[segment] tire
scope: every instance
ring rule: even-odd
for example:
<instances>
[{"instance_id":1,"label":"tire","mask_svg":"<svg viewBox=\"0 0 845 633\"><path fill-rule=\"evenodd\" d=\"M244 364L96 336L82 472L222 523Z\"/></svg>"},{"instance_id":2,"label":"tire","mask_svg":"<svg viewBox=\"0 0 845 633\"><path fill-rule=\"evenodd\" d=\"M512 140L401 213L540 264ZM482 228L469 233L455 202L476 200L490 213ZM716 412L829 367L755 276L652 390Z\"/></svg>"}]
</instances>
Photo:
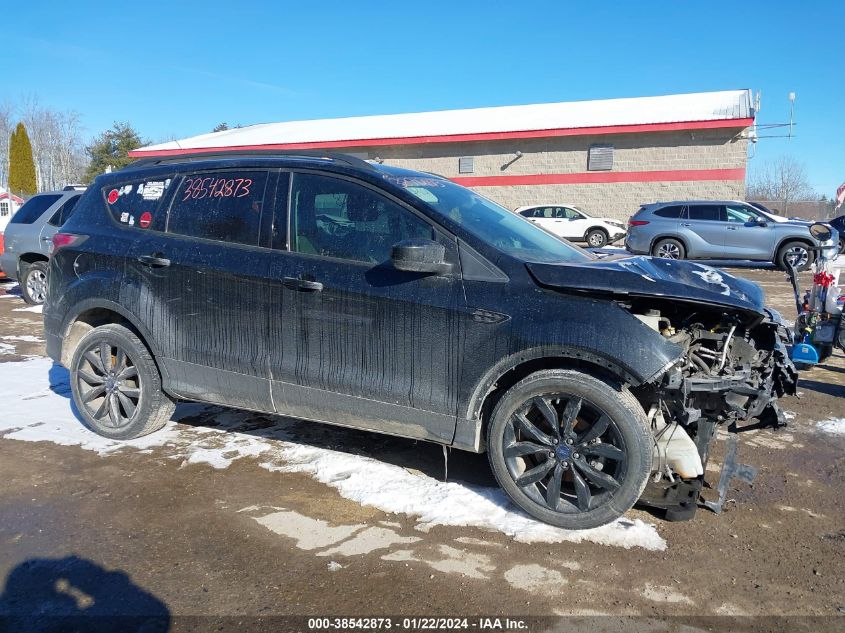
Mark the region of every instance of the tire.
<instances>
[{"instance_id":1,"label":"tire","mask_svg":"<svg viewBox=\"0 0 845 633\"><path fill-rule=\"evenodd\" d=\"M533 517L556 526L572 530L593 528L615 521L635 504L643 492L652 468L652 437L646 417L639 403L626 388L575 370L546 370L530 375L508 390L493 410L488 431L488 458L496 480L513 502ZM550 415L556 418L561 439L556 438ZM574 421L568 435L566 422L574 411ZM555 497L556 477L560 484Z\"/></svg>"},{"instance_id":2,"label":"tire","mask_svg":"<svg viewBox=\"0 0 845 633\"><path fill-rule=\"evenodd\" d=\"M789 265L789 260L793 258L799 258L800 263L794 267L798 271L804 271L812 265L814 260L814 255L806 243L799 241L791 241L782 245L778 251L775 261L773 263L783 270L787 269ZM803 256L798 254L803 252Z\"/></svg>"},{"instance_id":3,"label":"tire","mask_svg":"<svg viewBox=\"0 0 845 633\"><path fill-rule=\"evenodd\" d=\"M46 299L48 279L48 266L47 262L41 261L36 261L22 270L20 283L22 296L25 302L31 305L42 305Z\"/></svg>"},{"instance_id":4,"label":"tire","mask_svg":"<svg viewBox=\"0 0 845 633\"><path fill-rule=\"evenodd\" d=\"M72 395L78 415L85 426L99 435L118 440L129 440L149 434L162 428L169 421L176 404L162 389L160 373L147 347L135 334L122 325L108 324L94 329L83 337L74 351L70 365Z\"/></svg>"},{"instance_id":5,"label":"tire","mask_svg":"<svg viewBox=\"0 0 845 633\"><path fill-rule=\"evenodd\" d=\"M670 238L664 238L655 243L652 249L652 256L657 257L671 259L686 259L686 251L684 245L678 240Z\"/></svg>"},{"instance_id":6,"label":"tire","mask_svg":"<svg viewBox=\"0 0 845 633\"><path fill-rule=\"evenodd\" d=\"M840 238L839 246L839 250L840 254L845 254L845 238Z\"/></svg>"},{"instance_id":7,"label":"tire","mask_svg":"<svg viewBox=\"0 0 845 633\"><path fill-rule=\"evenodd\" d=\"M591 248L600 248L607 245L609 238L607 232L602 229L592 229L585 235L585 241Z\"/></svg>"}]
</instances>

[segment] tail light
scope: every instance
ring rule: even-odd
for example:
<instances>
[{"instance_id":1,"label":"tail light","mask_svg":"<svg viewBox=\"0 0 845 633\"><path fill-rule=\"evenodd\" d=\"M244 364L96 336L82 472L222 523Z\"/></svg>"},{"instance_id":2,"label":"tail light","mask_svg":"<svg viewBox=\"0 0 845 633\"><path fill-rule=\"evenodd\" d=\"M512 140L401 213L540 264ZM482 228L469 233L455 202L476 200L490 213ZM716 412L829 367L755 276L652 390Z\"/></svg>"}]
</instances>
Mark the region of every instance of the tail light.
<instances>
[{"instance_id":1,"label":"tail light","mask_svg":"<svg viewBox=\"0 0 845 633\"><path fill-rule=\"evenodd\" d=\"M78 244L87 239L87 236L68 233L60 233L55 234L52 238L50 253L52 254L61 248Z\"/></svg>"},{"instance_id":2,"label":"tail light","mask_svg":"<svg viewBox=\"0 0 845 633\"><path fill-rule=\"evenodd\" d=\"M5 251L4 239L4 235L1 231L0 234L0 254L3 254Z\"/></svg>"},{"instance_id":3,"label":"tail light","mask_svg":"<svg viewBox=\"0 0 845 633\"><path fill-rule=\"evenodd\" d=\"M628 224L630 226L643 226L649 224L649 222L650 221L629 219Z\"/></svg>"}]
</instances>

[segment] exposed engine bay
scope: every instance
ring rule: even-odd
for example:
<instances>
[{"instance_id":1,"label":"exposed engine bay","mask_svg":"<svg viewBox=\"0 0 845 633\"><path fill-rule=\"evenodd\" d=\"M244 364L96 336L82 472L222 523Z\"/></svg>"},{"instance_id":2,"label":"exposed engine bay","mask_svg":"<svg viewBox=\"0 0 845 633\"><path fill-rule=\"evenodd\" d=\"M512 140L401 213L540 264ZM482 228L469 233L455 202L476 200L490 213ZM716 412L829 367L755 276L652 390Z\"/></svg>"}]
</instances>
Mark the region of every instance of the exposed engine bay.
<instances>
[{"instance_id":1,"label":"exposed engine bay","mask_svg":"<svg viewBox=\"0 0 845 633\"><path fill-rule=\"evenodd\" d=\"M776 312L766 309L766 316L726 310L712 306L644 299L625 306L641 321L684 350L682 358L651 383L640 386L633 390L648 415L654 437L654 472L641 500L647 504L667 510L667 519L688 519L694 514L702 487L710 449L717 427L724 425L730 431L737 431L740 423L754 419L759 421L746 426L778 428L786 423L777 398L796 393L798 374L788 356L786 345L791 342L791 333ZM724 468L734 468L725 461Z\"/></svg>"}]
</instances>

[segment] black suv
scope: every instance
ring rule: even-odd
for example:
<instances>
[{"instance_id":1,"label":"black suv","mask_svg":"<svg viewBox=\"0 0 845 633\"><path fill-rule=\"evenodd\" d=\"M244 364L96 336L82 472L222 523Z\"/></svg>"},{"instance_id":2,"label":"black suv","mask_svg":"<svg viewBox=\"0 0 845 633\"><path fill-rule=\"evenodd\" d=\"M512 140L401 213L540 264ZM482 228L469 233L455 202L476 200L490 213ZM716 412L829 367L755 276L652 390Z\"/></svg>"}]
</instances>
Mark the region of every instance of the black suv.
<instances>
[{"instance_id":1,"label":"black suv","mask_svg":"<svg viewBox=\"0 0 845 633\"><path fill-rule=\"evenodd\" d=\"M45 322L49 355L70 369L73 398L83 424L103 436L125 440L153 432L168 422L177 400L202 401L420 439L475 452L487 451L495 478L518 506L543 521L575 530L614 521L640 499L680 517L694 512L716 424L757 417L777 425L782 419L775 399L794 390L796 375L784 351L785 329L755 284L694 263L632 256L599 260L498 205L440 176L367 163L352 157L279 154L181 157L145 160L97 179L84 195L73 218L54 239Z\"/></svg>"}]
</instances>

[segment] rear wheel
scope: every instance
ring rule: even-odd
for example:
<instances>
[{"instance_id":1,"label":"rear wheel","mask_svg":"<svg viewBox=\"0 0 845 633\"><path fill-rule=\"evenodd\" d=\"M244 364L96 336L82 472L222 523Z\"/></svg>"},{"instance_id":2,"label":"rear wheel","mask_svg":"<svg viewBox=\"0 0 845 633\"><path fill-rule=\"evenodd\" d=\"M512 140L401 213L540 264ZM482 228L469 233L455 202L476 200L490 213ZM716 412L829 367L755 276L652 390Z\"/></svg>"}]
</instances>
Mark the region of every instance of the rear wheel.
<instances>
[{"instance_id":1,"label":"rear wheel","mask_svg":"<svg viewBox=\"0 0 845 633\"><path fill-rule=\"evenodd\" d=\"M37 261L27 266L22 272L21 283L21 290L22 296L26 303L33 305L38 305L43 304L46 298L48 283L48 271L47 262Z\"/></svg>"},{"instance_id":2,"label":"rear wheel","mask_svg":"<svg viewBox=\"0 0 845 633\"><path fill-rule=\"evenodd\" d=\"M645 414L637 401L627 389L574 370L548 370L536 373L522 380L508 391L494 409L488 433L488 458L497 481L516 504L535 518L566 529L586 529L606 524L618 518L635 504L645 487L651 468L651 437Z\"/></svg>"},{"instance_id":3,"label":"rear wheel","mask_svg":"<svg viewBox=\"0 0 845 633\"><path fill-rule=\"evenodd\" d=\"M652 250L652 255L656 257L670 259L684 259L686 256L684 245L678 240L670 238L666 238L656 242Z\"/></svg>"},{"instance_id":4,"label":"rear wheel","mask_svg":"<svg viewBox=\"0 0 845 633\"><path fill-rule=\"evenodd\" d=\"M84 424L98 434L112 439L127 440L149 434L163 427L171 417L176 404L162 391L159 371L144 343L130 330L118 324L109 324L94 329L82 338L73 355L70 366L73 400Z\"/></svg>"},{"instance_id":5,"label":"rear wheel","mask_svg":"<svg viewBox=\"0 0 845 633\"><path fill-rule=\"evenodd\" d=\"M774 263L782 269L786 269L791 266L798 271L803 271L810 267L814 260L813 254L806 242L794 241L785 243L779 250L776 259Z\"/></svg>"},{"instance_id":6,"label":"rear wheel","mask_svg":"<svg viewBox=\"0 0 845 633\"><path fill-rule=\"evenodd\" d=\"M590 247L597 248L603 247L607 244L609 237L605 231L601 229L592 229L585 235L585 240Z\"/></svg>"}]
</instances>

